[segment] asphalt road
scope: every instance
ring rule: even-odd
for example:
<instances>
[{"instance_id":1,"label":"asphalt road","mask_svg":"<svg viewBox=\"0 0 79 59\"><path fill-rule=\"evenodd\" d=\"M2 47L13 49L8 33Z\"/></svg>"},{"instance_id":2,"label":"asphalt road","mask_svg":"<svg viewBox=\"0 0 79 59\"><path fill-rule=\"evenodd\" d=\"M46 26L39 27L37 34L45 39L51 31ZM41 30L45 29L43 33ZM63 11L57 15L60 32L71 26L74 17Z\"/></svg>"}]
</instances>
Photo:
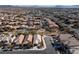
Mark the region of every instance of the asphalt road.
<instances>
[{"instance_id":1,"label":"asphalt road","mask_svg":"<svg viewBox=\"0 0 79 59\"><path fill-rule=\"evenodd\" d=\"M47 48L44 50L38 50L40 51L36 50L26 50L14 51L10 51L0 52L0 54L57 54L57 53L53 47L52 46L50 41L50 37L45 37L45 41L46 45Z\"/></svg>"}]
</instances>

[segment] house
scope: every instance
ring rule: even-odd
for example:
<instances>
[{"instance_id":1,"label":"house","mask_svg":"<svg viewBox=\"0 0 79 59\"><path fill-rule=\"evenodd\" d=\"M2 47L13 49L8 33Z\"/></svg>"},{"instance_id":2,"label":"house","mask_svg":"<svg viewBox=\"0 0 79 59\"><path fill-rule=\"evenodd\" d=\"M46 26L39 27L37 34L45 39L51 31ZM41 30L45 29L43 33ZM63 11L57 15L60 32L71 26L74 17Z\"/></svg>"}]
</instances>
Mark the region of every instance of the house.
<instances>
[{"instance_id":1,"label":"house","mask_svg":"<svg viewBox=\"0 0 79 59\"><path fill-rule=\"evenodd\" d=\"M31 43L33 42L33 35L29 34L27 40L30 44Z\"/></svg>"},{"instance_id":2,"label":"house","mask_svg":"<svg viewBox=\"0 0 79 59\"><path fill-rule=\"evenodd\" d=\"M35 33L34 38L33 44L39 45L37 44L41 43L41 35L37 34L36 35Z\"/></svg>"},{"instance_id":3,"label":"house","mask_svg":"<svg viewBox=\"0 0 79 59\"><path fill-rule=\"evenodd\" d=\"M24 39L24 35L21 34L18 39L19 40L19 44L22 44Z\"/></svg>"}]
</instances>

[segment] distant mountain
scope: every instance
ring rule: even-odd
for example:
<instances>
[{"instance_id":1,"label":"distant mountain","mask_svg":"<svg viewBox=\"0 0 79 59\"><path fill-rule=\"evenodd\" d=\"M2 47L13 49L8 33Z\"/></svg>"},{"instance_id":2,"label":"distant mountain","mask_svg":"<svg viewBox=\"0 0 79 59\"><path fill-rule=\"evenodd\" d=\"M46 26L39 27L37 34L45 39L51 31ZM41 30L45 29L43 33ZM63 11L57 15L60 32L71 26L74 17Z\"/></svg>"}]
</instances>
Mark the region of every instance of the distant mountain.
<instances>
[{"instance_id":1,"label":"distant mountain","mask_svg":"<svg viewBox=\"0 0 79 59\"><path fill-rule=\"evenodd\" d=\"M56 5L55 8L79 8L79 5L67 5L69 6L63 5Z\"/></svg>"},{"instance_id":2,"label":"distant mountain","mask_svg":"<svg viewBox=\"0 0 79 59\"><path fill-rule=\"evenodd\" d=\"M10 5L0 5L0 8L5 7L13 7Z\"/></svg>"},{"instance_id":3,"label":"distant mountain","mask_svg":"<svg viewBox=\"0 0 79 59\"><path fill-rule=\"evenodd\" d=\"M0 8L4 8L11 7L16 7L14 8L19 7L21 7L28 8L26 7L30 8L28 7L33 8L79 8L79 5L0 5Z\"/></svg>"}]
</instances>

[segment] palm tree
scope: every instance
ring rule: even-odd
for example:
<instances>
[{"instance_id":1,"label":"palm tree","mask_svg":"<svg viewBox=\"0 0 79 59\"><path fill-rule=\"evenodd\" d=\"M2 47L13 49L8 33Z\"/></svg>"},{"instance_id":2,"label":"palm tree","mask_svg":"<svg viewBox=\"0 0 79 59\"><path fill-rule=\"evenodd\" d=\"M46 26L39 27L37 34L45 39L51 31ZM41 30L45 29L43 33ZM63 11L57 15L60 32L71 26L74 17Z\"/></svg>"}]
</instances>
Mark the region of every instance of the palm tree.
<instances>
[{"instance_id":1,"label":"palm tree","mask_svg":"<svg viewBox=\"0 0 79 59\"><path fill-rule=\"evenodd\" d=\"M2 42L0 42L0 47L2 47Z\"/></svg>"}]
</instances>

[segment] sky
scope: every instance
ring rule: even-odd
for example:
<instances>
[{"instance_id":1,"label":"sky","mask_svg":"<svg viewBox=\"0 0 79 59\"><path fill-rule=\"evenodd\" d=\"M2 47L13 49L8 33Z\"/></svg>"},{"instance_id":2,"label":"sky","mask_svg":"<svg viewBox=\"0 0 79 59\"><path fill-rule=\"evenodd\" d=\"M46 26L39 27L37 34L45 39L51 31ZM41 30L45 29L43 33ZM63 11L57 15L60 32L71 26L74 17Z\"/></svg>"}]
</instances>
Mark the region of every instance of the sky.
<instances>
[{"instance_id":1,"label":"sky","mask_svg":"<svg viewBox=\"0 0 79 59\"><path fill-rule=\"evenodd\" d=\"M0 0L0 5L79 5L79 0Z\"/></svg>"}]
</instances>

